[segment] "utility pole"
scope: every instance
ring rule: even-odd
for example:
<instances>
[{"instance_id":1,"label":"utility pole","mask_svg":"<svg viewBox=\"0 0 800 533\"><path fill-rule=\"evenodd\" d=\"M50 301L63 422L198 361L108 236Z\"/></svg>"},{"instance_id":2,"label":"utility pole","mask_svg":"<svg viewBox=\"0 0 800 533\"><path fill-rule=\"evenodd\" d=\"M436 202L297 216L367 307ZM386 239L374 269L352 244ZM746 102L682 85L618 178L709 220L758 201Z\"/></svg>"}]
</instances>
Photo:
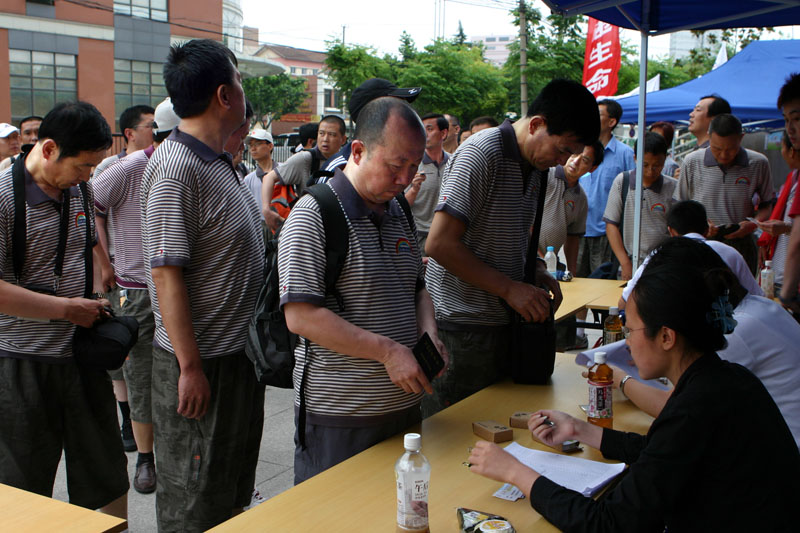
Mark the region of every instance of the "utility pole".
<instances>
[{"instance_id":1,"label":"utility pole","mask_svg":"<svg viewBox=\"0 0 800 533\"><path fill-rule=\"evenodd\" d=\"M526 117L528 110L528 88L526 75L527 59L527 25L525 9L525 0L520 0L519 9L520 31L520 91L521 117Z\"/></svg>"},{"instance_id":2,"label":"utility pole","mask_svg":"<svg viewBox=\"0 0 800 533\"><path fill-rule=\"evenodd\" d=\"M346 25L342 25L342 43L344 46L345 42L345 33Z\"/></svg>"}]
</instances>

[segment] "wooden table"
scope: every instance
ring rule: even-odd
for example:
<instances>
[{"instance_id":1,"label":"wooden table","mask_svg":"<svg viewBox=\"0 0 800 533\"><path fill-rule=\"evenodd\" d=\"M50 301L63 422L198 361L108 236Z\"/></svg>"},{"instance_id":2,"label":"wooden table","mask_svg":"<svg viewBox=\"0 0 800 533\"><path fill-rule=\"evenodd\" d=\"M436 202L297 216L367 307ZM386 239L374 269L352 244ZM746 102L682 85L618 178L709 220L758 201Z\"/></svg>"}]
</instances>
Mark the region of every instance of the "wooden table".
<instances>
[{"instance_id":1,"label":"wooden table","mask_svg":"<svg viewBox=\"0 0 800 533\"><path fill-rule=\"evenodd\" d=\"M502 484L472 473L461 463L468 458L467 448L478 440L471 430L472 421L493 420L507 424L509 416L515 411L554 407L578 417L585 417L578 405L587 401L587 386L572 355L558 354L552 386L527 386L503 383L484 389L421 423L422 449L432 466L429 502L431 531L435 533L458 531L456 509L463 507L499 514L510 520L517 531L557 531L531 508L528 499L509 502L491 496ZM394 531L396 515L396 491L394 481L394 464L403 452L402 434L381 443L244 513L214 528L214 532L259 532L284 528L293 531L313 532ZM616 397L614 407L616 428L645 433L653 420L626 401ZM514 440L524 446L554 451L534 441L527 430L514 429ZM596 460L603 460L599 452L585 446L576 456Z\"/></svg>"},{"instance_id":2,"label":"wooden table","mask_svg":"<svg viewBox=\"0 0 800 533\"><path fill-rule=\"evenodd\" d=\"M128 528L126 520L12 487L0 483L0 530L18 533L50 531L69 532L121 532Z\"/></svg>"},{"instance_id":3,"label":"wooden table","mask_svg":"<svg viewBox=\"0 0 800 533\"><path fill-rule=\"evenodd\" d=\"M556 321L559 321L578 312L583 309L588 307L592 302L601 301L605 302L610 300L610 295L617 291L621 294L621 286L625 283L618 280L611 280L587 278L574 278L568 282L559 282L563 297L563 302L557 311L555 317ZM617 305L615 301L612 305Z\"/></svg>"}]
</instances>

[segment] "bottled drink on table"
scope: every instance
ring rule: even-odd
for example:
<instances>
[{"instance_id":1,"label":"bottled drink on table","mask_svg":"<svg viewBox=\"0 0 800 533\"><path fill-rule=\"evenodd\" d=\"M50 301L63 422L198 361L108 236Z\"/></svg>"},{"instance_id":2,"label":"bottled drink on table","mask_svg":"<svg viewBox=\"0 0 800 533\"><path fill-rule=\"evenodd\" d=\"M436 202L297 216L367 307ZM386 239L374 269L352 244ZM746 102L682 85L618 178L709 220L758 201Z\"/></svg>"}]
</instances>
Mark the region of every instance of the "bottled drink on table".
<instances>
[{"instance_id":1,"label":"bottled drink on table","mask_svg":"<svg viewBox=\"0 0 800 533\"><path fill-rule=\"evenodd\" d=\"M401 533L429 533L428 512L428 494L430 475L430 464L421 451L421 436L416 433L407 433L404 438L405 453L396 462L395 469L397 493L397 525L396 532Z\"/></svg>"},{"instance_id":2,"label":"bottled drink on table","mask_svg":"<svg viewBox=\"0 0 800 533\"><path fill-rule=\"evenodd\" d=\"M623 339L622 328L622 323L619 314L619 309L616 307L609 307L609 316L605 319L603 327L603 344L607 345Z\"/></svg>"},{"instance_id":3,"label":"bottled drink on table","mask_svg":"<svg viewBox=\"0 0 800 533\"><path fill-rule=\"evenodd\" d=\"M589 400L589 405L587 417L588 422L602 427L613 428L612 394L613 382L613 371L606 363L606 352L599 351L594 353L594 365L588 370Z\"/></svg>"},{"instance_id":4,"label":"bottled drink on table","mask_svg":"<svg viewBox=\"0 0 800 533\"><path fill-rule=\"evenodd\" d=\"M555 278L557 274L557 258L555 254L553 246L547 246L544 258L546 265L547 271Z\"/></svg>"},{"instance_id":5,"label":"bottled drink on table","mask_svg":"<svg viewBox=\"0 0 800 533\"><path fill-rule=\"evenodd\" d=\"M773 299L774 297L774 272L772 269L772 261L768 259L765 263L765 267L760 274L760 286L764 293L766 298Z\"/></svg>"}]
</instances>

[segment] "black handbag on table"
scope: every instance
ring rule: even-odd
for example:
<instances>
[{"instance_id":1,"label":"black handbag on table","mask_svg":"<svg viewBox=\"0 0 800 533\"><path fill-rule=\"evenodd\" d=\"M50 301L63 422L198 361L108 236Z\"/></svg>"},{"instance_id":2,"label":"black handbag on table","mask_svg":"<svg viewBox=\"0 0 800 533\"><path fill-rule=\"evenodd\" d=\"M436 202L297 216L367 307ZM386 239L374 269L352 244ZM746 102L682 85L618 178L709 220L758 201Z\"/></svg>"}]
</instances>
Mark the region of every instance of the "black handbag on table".
<instances>
[{"instance_id":1,"label":"black handbag on table","mask_svg":"<svg viewBox=\"0 0 800 533\"><path fill-rule=\"evenodd\" d=\"M511 333L509 375L516 384L546 384L554 370L556 338L553 303L550 299L550 315L542 322L527 322L514 310L510 308L511 320L510 329ZM536 274L537 252L547 186L547 172L543 172L541 181L533 232L529 243L525 266L524 282L535 285Z\"/></svg>"},{"instance_id":2,"label":"black handbag on table","mask_svg":"<svg viewBox=\"0 0 800 533\"><path fill-rule=\"evenodd\" d=\"M126 316L115 317L109 308L105 309L111 316L102 319L89 328L77 326L73 339L73 353L78 364L88 367L105 370L114 370L121 367L130 351L137 341L139 324L135 318ZM24 160L27 153L15 161L12 174L14 192L15 216L12 238L12 258L15 277L19 285L26 252L26 222ZM86 233L84 255L85 273L84 298L91 298L93 278L92 235L89 214L88 191L85 183L81 183L79 187L81 192L85 216L85 229ZM57 282L51 294L55 295L58 281L61 277L66 249L69 220L69 190L64 190L62 196L58 245L54 269L54 278Z\"/></svg>"}]
</instances>

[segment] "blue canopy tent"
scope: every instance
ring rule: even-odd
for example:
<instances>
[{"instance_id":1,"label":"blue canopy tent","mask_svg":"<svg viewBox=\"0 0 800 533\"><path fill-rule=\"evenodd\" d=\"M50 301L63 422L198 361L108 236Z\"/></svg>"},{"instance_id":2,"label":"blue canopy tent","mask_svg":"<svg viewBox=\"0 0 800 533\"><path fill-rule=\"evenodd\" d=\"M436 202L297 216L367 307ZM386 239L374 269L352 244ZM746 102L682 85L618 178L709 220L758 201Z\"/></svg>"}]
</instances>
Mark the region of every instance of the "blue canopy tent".
<instances>
[{"instance_id":1,"label":"blue canopy tent","mask_svg":"<svg viewBox=\"0 0 800 533\"><path fill-rule=\"evenodd\" d=\"M742 27L768 27L800 24L800 0L708 0L704 2L693 0L542 0L552 10L566 16L585 15L622 27L639 31L641 35L639 87L646 87L647 76L648 37L682 30L700 30ZM644 135L639 135L638 141L634 219L633 268L637 268L639 261L640 221L641 221L643 149ZM645 131L646 91L640 91L638 98L638 132ZM761 86L760 79L751 77L748 82L752 91ZM796 64L787 64L786 75L796 69Z\"/></svg>"},{"instance_id":2,"label":"blue canopy tent","mask_svg":"<svg viewBox=\"0 0 800 533\"><path fill-rule=\"evenodd\" d=\"M800 70L800 40L754 41L720 67L700 77L677 86L648 94L645 120L649 124L658 121L688 121L688 115L702 96L716 93L725 98L731 103L734 114L745 123L756 123L763 126L780 126L783 122L781 112L776 106L777 96L789 73L794 70ZM638 116L638 95L617 100L623 109L622 123L635 123Z\"/></svg>"}]
</instances>

